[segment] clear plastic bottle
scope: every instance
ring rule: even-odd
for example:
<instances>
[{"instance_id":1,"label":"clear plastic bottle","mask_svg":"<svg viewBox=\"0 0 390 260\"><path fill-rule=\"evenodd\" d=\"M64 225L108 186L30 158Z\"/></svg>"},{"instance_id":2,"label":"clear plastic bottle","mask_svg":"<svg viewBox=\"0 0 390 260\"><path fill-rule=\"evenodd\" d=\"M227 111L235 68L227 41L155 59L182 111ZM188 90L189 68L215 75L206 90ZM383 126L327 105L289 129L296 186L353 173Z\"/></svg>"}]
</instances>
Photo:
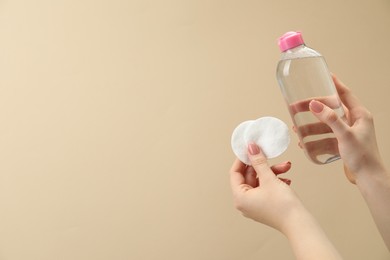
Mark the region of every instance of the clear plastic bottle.
<instances>
[{"instance_id":1,"label":"clear plastic bottle","mask_svg":"<svg viewBox=\"0 0 390 260\"><path fill-rule=\"evenodd\" d=\"M288 32L279 39L279 47L282 52L280 60L277 67L277 79L286 102L301 143L308 158L315 163L320 164L325 164L340 159L337 140L329 127L317 119L309 110L309 104L311 100L317 100L322 102L336 111L341 118L345 118L344 111L336 89L326 63L322 55L316 51L306 46L300 32Z\"/></svg>"}]
</instances>

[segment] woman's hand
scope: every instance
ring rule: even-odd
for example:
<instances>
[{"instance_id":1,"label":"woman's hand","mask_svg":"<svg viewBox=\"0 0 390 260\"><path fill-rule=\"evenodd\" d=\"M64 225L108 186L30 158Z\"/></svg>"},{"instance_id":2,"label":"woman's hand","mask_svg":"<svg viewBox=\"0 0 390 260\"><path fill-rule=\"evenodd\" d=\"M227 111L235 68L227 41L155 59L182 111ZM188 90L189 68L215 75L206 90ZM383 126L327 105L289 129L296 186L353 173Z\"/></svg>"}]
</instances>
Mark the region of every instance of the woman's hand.
<instances>
[{"instance_id":1,"label":"woman's hand","mask_svg":"<svg viewBox=\"0 0 390 260\"><path fill-rule=\"evenodd\" d=\"M345 117L339 117L334 110L339 107L333 96L325 98L320 98L313 100L306 100L293 104L291 109L294 113L298 112L302 112L310 110L320 121L312 124L300 126L299 129L293 128L295 132L300 134L300 139L313 135L319 135L333 132L335 137L322 140L308 142L304 144L300 141L300 147L305 148L316 162L316 155L327 154L334 154L339 153L343 160L346 177L351 183L356 184L356 179L363 174L369 172L379 172L383 170L383 166L376 140L373 118L371 114L352 93L350 89L334 76L333 79L345 113Z\"/></svg>"},{"instance_id":2,"label":"woman's hand","mask_svg":"<svg viewBox=\"0 0 390 260\"><path fill-rule=\"evenodd\" d=\"M290 180L276 177L276 175L287 172L291 167L290 163L282 163L270 168L264 155L256 144L249 144L248 155L253 166L248 166L236 159L231 169L231 185L236 208L242 212L244 216L274 228L283 233L288 239L291 245L296 258L302 260L310 260L314 259L319 260L342 259L313 217L305 208L298 197L289 186Z\"/></svg>"},{"instance_id":3,"label":"woman's hand","mask_svg":"<svg viewBox=\"0 0 390 260\"><path fill-rule=\"evenodd\" d=\"M337 139L339 152L345 166L345 172L348 179L351 183L356 183L356 179L360 177L362 174L378 172L384 168L377 144L372 114L363 106L355 95L353 95L350 89L334 76L333 77L334 83L344 107L347 120L342 119L329 107L321 102L315 100L311 101L309 106L312 113L322 122L331 128Z\"/></svg>"},{"instance_id":4,"label":"woman's hand","mask_svg":"<svg viewBox=\"0 0 390 260\"><path fill-rule=\"evenodd\" d=\"M236 208L242 212L244 216L272 227L282 232L288 219L290 212L297 208L301 209L303 207L299 199L289 186L290 179L278 178L277 175L287 172L291 168L291 163L282 163L272 167L268 165L267 160L264 155L256 144L250 144L248 150L248 154L253 166L247 166L237 159L234 163L231 169L231 184Z\"/></svg>"},{"instance_id":5,"label":"woman's hand","mask_svg":"<svg viewBox=\"0 0 390 260\"><path fill-rule=\"evenodd\" d=\"M369 208L380 233L389 250L390 250L390 174L386 169L380 155L377 143L372 115L360 102L343 83L335 77L333 77L340 98L345 108L348 121L346 122L337 116L335 112L329 107L318 101L311 101L310 105L310 109L317 118L331 128L335 135L338 141L338 148L344 163L345 173L349 181L357 185Z\"/></svg>"}]
</instances>

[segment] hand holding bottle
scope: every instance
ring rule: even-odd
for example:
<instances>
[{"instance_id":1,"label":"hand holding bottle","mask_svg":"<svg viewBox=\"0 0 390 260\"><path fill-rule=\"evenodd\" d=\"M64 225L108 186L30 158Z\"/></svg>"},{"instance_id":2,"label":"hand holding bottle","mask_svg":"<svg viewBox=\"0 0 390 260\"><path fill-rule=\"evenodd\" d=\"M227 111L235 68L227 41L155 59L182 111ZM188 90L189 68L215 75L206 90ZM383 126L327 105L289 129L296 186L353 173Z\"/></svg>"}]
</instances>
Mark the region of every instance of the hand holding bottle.
<instances>
[{"instance_id":1,"label":"hand holding bottle","mask_svg":"<svg viewBox=\"0 0 390 260\"><path fill-rule=\"evenodd\" d=\"M350 89L341 82L337 77L333 76L333 80L343 105L346 116L346 118L340 118L330 106L321 100L310 100L308 108L321 122L315 127L303 126L300 131L309 135L315 135L322 134L326 132L332 131L337 139L335 143L339 146L337 149L345 165L345 172L347 177L350 182L355 183L358 176L361 172L378 172L374 169L384 168L377 144L372 114L364 107L360 103L356 96L352 94ZM334 149L334 146L326 146L314 142L313 146L316 150L320 149L322 153L328 152L329 149ZM295 105L300 106L300 104Z\"/></svg>"},{"instance_id":2,"label":"hand holding bottle","mask_svg":"<svg viewBox=\"0 0 390 260\"><path fill-rule=\"evenodd\" d=\"M356 96L352 94L351 90L340 81L337 77L333 76L334 82L343 105L346 112L346 120L344 120L337 115L334 110L325 104L315 100L311 101L309 107L311 112L324 124L323 128L329 127L333 132L338 142L338 149L341 157L344 163L345 174L350 182L356 184L367 204L374 220L383 239L390 251L390 174L386 169L380 155L377 143L374 126L373 117L369 111L362 105ZM321 133L324 129L318 128L317 131ZM325 152L328 147L322 147Z\"/></svg>"}]
</instances>

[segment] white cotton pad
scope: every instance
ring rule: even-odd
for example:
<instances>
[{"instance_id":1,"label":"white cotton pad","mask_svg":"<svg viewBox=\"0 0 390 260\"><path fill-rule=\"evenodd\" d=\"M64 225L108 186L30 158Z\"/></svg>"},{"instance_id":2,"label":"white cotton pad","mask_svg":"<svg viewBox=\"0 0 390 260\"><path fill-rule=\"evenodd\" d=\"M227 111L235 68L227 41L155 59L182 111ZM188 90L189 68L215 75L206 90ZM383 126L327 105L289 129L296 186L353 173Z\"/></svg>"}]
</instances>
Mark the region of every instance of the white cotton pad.
<instances>
[{"instance_id":1,"label":"white cotton pad","mask_svg":"<svg viewBox=\"0 0 390 260\"><path fill-rule=\"evenodd\" d=\"M248 165L251 164L247 155L247 147L249 143L253 142L260 146L263 152L267 158L274 158L282 154L288 147L290 139L288 127L282 120L272 117L263 117L256 120L245 121L238 126L233 132L231 142L233 151L238 158L244 163Z\"/></svg>"},{"instance_id":2,"label":"white cotton pad","mask_svg":"<svg viewBox=\"0 0 390 260\"><path fill-rule=\"evenodd\" d=\"M288 126L282 121L274 117L263 117L253 121L246 129L244 136L244 141L248 144L254 142L259 146L260 146L267 158L274 158L282 154L287 148L289 144L290 138L288 130Z\"/></svg>"},{"instance_id":3,"label":"white cotton pad","mask_svg":"<svg viewBox=\"0 0 390 260\"><path fill-rule=\"evenodd\" d=\"M237 126L234 130L232 134L231 141L231 145L233 152L237 157L239 160L248 165L250 165L251 164L248 157L247 152L247 145L244 138L244 135L247 128L253 121L254 120L249 120L251 121L247 121L243 122Z\"/></svg>"}]
</instances>

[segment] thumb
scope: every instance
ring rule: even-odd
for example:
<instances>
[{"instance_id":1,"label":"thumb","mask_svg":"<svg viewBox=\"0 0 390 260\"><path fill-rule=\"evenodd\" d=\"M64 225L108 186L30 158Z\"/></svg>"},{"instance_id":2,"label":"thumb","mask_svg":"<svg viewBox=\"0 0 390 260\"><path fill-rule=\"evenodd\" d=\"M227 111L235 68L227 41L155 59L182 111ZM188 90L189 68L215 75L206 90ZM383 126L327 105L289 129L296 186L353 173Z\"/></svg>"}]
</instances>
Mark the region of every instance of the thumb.
<instances>
[{"instance_id":1,"label":"thumb","mask_svg":"<svg viewBox=\"0 0 390 260\"><path fill-rule=\"evenodd\" d=\"M252 167L254 168L259 178L259 179L263 179L273 175L274 178L274 175L270 169L267 159L262 151L258 145L254 143L250 143L248 146L248 156L251 162Z\"/></svg>"},{"instance_id":2,"label":"thumb","mask_svg":"<svg viewBox=\"0 0 390 260\"><path fill-rule=\"evenodd\" d=\"M338 138L343 135L346 131L348 131L349 126L339 117L335 111L322 103L316 100L312 100L309 104L310 111L322 122L329 126L332 130L333 132L336 136Z\"/></svg>"}]
</instances>

